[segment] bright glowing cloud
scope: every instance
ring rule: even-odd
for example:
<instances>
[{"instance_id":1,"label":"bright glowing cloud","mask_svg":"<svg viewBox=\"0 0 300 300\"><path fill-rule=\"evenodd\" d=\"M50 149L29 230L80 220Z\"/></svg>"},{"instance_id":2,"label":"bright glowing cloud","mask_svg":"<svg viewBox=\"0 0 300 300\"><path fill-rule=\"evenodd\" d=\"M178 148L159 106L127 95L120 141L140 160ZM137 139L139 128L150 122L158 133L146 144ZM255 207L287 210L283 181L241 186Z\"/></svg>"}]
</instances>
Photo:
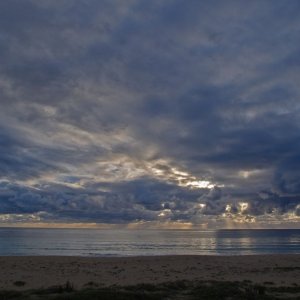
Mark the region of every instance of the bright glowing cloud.
<instances>
[{"instance_id":1,"label":"bright glowing cloud","mask_svg":"<svg viewBox=\"0 0 300 300\"><path fill-rule=\"evenodd\" d=\"M238 205L239 203L240 210L242 213L246 211L248 208L249 204L246 202L239 202Z\"/></svg>"}]
</instances>

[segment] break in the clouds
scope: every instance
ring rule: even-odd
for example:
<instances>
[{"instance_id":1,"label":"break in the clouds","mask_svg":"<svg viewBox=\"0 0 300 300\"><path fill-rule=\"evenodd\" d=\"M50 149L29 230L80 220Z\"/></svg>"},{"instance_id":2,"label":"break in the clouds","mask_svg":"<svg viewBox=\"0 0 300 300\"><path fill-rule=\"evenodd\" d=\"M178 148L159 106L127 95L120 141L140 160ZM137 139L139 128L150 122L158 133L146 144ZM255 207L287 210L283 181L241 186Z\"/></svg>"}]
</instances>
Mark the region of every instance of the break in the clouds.
<instances>
[{"instance_id":1,"label":"break in the clouds","mask_svg":"<svg viewBox=\"0 0 300 300\"><path fill-rule=\"evenodd\" d=\"M300 90L299 86L300 72L300 4L298 0L282 1L198 1L96 0L10 0L0 2L0 219L2 223L28 222L103 223L170 223L218 226L229 224L248 224L270 225L300 224Z\"/></svg>"}]
</instances>

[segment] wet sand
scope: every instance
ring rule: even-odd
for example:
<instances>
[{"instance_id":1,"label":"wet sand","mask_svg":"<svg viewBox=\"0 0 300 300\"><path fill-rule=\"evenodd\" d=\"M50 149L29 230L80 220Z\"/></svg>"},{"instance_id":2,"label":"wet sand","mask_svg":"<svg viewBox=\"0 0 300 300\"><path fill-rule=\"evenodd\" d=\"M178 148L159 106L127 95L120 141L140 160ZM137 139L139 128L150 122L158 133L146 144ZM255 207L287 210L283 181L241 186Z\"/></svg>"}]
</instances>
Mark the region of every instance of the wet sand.
<instances>
[{"instance_id":1,"label":"wet sand","mask_svg":"<svg viewBox=\"0 0 300 300\"><path fill-rule=\"evenodd\" d=\"M64 284L69 281L77 290L88 286L103 287L115 285L121 286L134 285L141 283L159 284L160 283L184 280L193 281L207 281L211 280L222 281L250 281L254 283L263 284L267 283L280 286L300 285L300 255L266 255L244 256L167 256L99 258L91 257L50 257L44 256L0 257L0 290L19 290L44 288Z\"/></svg>"}]
</instances>

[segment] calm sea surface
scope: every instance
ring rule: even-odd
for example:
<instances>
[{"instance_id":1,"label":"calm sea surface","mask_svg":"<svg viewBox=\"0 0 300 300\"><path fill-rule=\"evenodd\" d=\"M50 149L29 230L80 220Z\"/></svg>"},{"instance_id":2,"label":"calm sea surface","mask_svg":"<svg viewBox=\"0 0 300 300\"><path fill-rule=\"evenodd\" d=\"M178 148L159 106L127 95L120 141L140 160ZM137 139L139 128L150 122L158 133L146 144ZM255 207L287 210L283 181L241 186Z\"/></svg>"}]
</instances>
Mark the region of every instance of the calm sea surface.
<instances>
[{"instance_id":1,"label":"calm sea surface","mask_svg":"<svg viewBox=\"0 0 300 300\"><path fill-rule=\"evenodd\" d=\"M210 231L184 230L109 230L87 229L32 229L0 228L0 255L55 255L96 256L124 256L147 255L189 254L198 255L236 255L278 253L300 253L300 229L294 230L224 230Z\"/></svg>"}]
</instances>

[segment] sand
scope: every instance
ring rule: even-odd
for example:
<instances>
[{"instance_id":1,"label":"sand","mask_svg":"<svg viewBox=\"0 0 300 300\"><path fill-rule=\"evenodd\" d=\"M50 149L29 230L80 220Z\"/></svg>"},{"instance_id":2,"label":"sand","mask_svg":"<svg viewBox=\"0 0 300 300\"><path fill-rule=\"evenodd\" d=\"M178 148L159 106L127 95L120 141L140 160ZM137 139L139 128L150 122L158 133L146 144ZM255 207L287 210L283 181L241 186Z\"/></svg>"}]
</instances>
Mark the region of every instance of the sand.
<instances>
[{"instance_id":1,"label":"sand","mask_svg":"<svg viewBox=\"0 0 300 300\"><path fill-rule=\"evenodd\" d=\"M260 284L269 283L288 286L300 284L300 255L257 255L255 256L167 256L108 258L70 257L48 257L44 256L30 257L0 257L0 290L12 289L17 290L47 288L52 286L64 284L69 281L78 289L89 286L96 286L101 287L115 285L134 285L140 283L152 283L152 284L182 280L199 281L215 280L220 281L239 281L248 280Z\"/></svg>"}]
</instances>

